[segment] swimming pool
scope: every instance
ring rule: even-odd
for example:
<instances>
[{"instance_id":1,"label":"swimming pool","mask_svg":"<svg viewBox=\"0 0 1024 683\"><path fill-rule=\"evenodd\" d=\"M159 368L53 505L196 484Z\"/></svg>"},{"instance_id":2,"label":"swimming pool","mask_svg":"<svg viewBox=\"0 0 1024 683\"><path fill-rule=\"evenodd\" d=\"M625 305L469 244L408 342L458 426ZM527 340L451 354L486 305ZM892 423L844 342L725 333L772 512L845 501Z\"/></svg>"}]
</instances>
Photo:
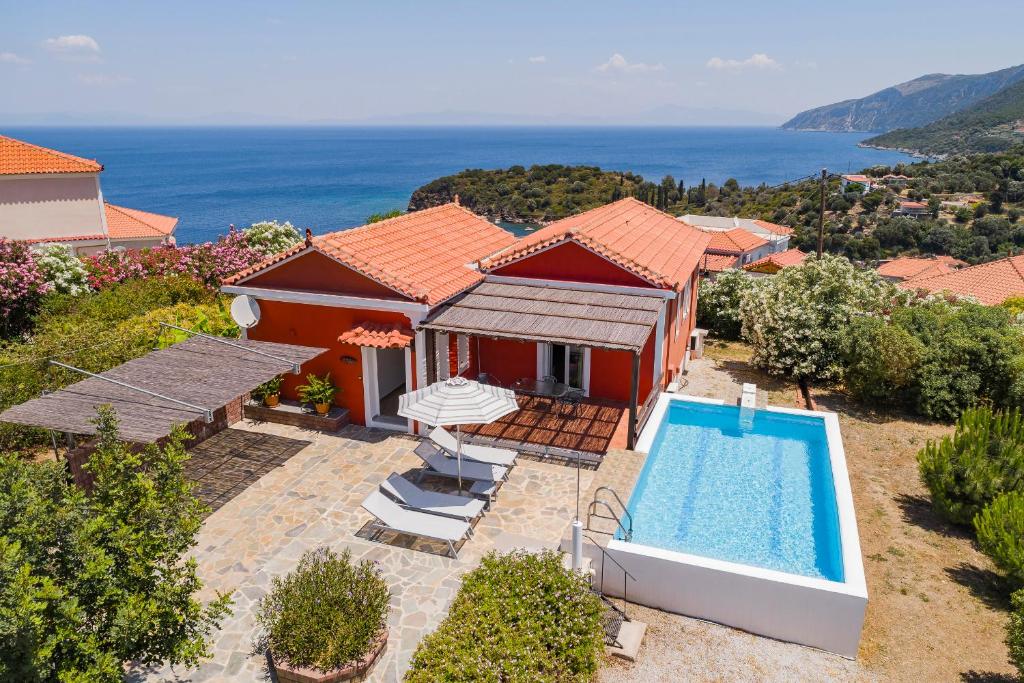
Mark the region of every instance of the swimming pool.
<instances>
[{"instance_id":1,"label":"swimming pool","mask_svg":"<svg viewBox=\"0 0 1024 683\"><path fill-rule=\"evenodd\" d=\"M627 506L633 518L632 542L832 581L843 581L842 555L835 491L823 418L755 410L743 417L739 407L678 401L669 405Z\"/></svg>"},{"instance_id":2,"label":"swimming pool","mask_svg":"<svg viewBox=\"0 0 1024 683\"><path fill-rule=\"evenodd\" d=\"M713 621L782 640L811 646L855 658L868 600L853 502L838 418L834 413L774 407L753 410L723 405L723 401L665 393L660 396L634 450L648 454L625 507L633 514L633 532L628 541L620 534L608 542L605 554L594 552L595 566L604 565L600 578L604 592L664 610Z\"/></svg>"}]
</instances>

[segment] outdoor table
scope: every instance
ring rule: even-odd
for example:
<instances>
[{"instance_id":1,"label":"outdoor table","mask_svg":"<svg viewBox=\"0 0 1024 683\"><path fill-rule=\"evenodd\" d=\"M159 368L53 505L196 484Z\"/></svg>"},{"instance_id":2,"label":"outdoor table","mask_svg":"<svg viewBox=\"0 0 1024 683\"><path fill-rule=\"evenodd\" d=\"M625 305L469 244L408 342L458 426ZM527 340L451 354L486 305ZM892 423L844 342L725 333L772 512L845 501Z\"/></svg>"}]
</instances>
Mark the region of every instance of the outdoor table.
<instances>
[{"instance_id":1,"label":"outdoor table","mask_svg":"<svg viewBox=\"0 0 1024 683\"><path fill-rule=\"evenodd\" d=\"M554 401L564 396L569 392L570 388L569 384L558 382L525 377L515 380L509 387L515 392L537 397L551 399L551 405L554 406Z\"/></svg>"}]
</instances>

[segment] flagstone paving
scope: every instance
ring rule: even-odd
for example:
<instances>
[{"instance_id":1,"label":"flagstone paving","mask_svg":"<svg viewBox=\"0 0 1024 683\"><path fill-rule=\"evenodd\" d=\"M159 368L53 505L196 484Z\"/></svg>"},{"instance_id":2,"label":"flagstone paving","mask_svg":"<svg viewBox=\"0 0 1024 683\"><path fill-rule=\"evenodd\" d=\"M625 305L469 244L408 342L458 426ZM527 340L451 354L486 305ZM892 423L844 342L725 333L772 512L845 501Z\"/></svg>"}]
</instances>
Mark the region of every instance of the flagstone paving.
<instances>
[{"instance_id":1,"label":"flagstone paving","mask_svg":"<svg viewBox=\"0 0 1024 683\"><path fill-rule=\"evenodd\" d=\"M529 544L556 547L575 513L577 473L573 467L521 458L484 518L476 526L474 536L460 547L458 560L445 556L446 546L388 533L373 541L367 526L371 519L359 503L392 472L415 473L422 463L411 451L418 441L413 437L352 426L333 436L287 426L243 422L208 441L196 454L215 452L222 459L228 442L243 460L247 442L268 449L268 434L279 438L271 441L290 455L228 500L218 499L220 507L205 520L194 553L204 585L204 600L218 592L233 592L233 612L213 638L213 658L194 670L180 667L130 672L131 681L241 681L270 680L264 653L253 648L259 633L253 614L259 598L267 592L273 578L293 570L304 551L324 545L336 550L350 549L354 559L376 560L392 590L388 648L368 680L399 681L419 641L443 619L465 573L475 567L487 551ZM596 472L580 471L580 490L587 491ZM449 486L453 483L425 478L424 486Z\"/></svg>"}]
</instances>

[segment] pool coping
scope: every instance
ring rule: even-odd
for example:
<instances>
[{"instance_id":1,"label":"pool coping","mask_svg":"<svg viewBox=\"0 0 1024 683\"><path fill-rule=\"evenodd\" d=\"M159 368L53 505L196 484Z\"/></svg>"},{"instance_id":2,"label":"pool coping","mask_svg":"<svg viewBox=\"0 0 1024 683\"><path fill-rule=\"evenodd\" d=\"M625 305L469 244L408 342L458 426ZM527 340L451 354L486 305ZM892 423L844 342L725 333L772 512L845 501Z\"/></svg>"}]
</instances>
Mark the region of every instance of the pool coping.
<instances>
[{"instance_id":1,"label":"pool coping","mask_svg":"<svg viewBox=\"0 0 1024 683\"><path fill-rule=\"evenodd\" d=\"M837 413L828 411L808 410L773 406L757 409L777 413L823 418L839 520L841 551L843 562L844 580L840 582L806 576L680 552L613 538L607 548L628 552L630 548L659 558L747 576L752 578L787 583L868 600L868 596L851 487ZM681 394L661 393L634 450L648 454L671 402L675 401L719 405L727 405L724 400ZM631 499L634 491L630 490L627 500Z\"/></svg>"}]
</instances>

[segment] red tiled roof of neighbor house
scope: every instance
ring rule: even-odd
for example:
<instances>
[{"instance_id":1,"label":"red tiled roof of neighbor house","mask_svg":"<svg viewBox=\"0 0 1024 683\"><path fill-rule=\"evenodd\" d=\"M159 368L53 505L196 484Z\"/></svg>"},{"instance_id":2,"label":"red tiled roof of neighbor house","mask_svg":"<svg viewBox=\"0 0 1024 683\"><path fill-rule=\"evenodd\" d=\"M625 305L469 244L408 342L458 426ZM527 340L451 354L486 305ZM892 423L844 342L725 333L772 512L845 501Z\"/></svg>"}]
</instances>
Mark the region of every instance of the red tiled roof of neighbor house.
<instances>
[{"instance_id":1,"label":"red tiled roof of neighbor house","mask_svg":"<svg viewBox=\"0 0 1024 683\"><path fill-rule=\"evenodd\" d=\"M512 246L484 261L481 266L490 269L515 261L562 242L573 241L604 257L628 271L658 286L683 287L698 264L710 239L709 235L669 215L633 198L626 198L555 222L519 240Z\"/></svg>"},{"instance_id":2,"label":"red tiled roof of neighbor house","mask_svg":"<svg viewBox=\"0 0 1024 683\"><path fill-rule=\"evenodd\" d=\"M360 322L339 336L338 342L383 349L392 348L404 348L410 346L414 338L414 332L397 323Z\"/></svg>"},{"instance_id":3,"label":"red tiled roof of neighbor house","mask_svg":"<svg viewBox=\"0 0 1024 683\"><path fill-rule=\"evenodd\" d=\"M725 270L738 267L739 256L734 254L721 254L705 253L700 262L702 270L709 272L721 272Z\"/></svg>"},{"instance_id":4,"label":"red tiled roof of neighbor house","mask_svg":"<svg viewBox=\"0 0 1024 683\"><path fill-rule=\"evenodd\" d=\"M1024 255L1020 255L969 267L942 274L915 278L898 283L902 287L908 289L921 289L933 292L949 291L954 294L975 297L981 304L998 305L1011 296L1024 295Z\"/></svg>"},{"instance_id":5,"label":"red tiled roof of neighbor house","mask_svg":"<svg viewBox=\"0 0 1024 683\"><path fill-rule=\"evenodd\" d=\"M772 263L780 268L801 264L809 255L796 248L792 248L782 252L774 253L745 265L744 270L752 270Z\"/></svg>"},{"instance_id":6,"label":"red tiled roof of neighbor house","mask_svg":"<svg viewBox=\"0 0 1024 683\"><path fill-rule=\"evenodd\" d=\"M355 271L408 297L433 305L465 290L484 278L475 268L475 262L516 242L513 235L455 203L448 204L414 212L360 227L331 233L313 238L312 248L336 260ZM301 243L227 279L226 285L237 283L287 258L310 248L305 243Z\"/></svg>"},{"instance_id":7,"label":"red tiled roof of neighbor house","mask_svg":"<svg viewBox=\"0 0 1024 683\"><path fill-rule=\"evenodd\" d=\"M741 228L734 229L722 232L711 232L711 240L706 250L710 252L733 254L741 254L767 244L767 240Z\"/></svg>"},{"instance_id":8,"label":"red tiled roof of neighbor house","mask_svg":"<svg viewBox=\"0 0 1024 683\"><path fill-rule=\"evenodd\" d=\"M870 183L872 179L867 176L862 174L848 174L840 176L844 179L851 182L862 183Z\"/></svg>"},{"instance_id":9,"label":"red tiled roof of neighbor house","mask_svg":"<svg viewBox=\"0 0 1024 683\"><path fill-rule=\"evenodd\" d=\"M103 170L103 166L94 160L89 160L8 137L0 135L0 175L68 173L95 173Z\"/></svg>"},{"instance_id":10,"label":"red tiled roof of neighbor house","mask_svg":"<svg viewBox=\"0 0 1024 683\"><path fill-rule=\"evenodd\" d=\"M113 239L156 238L168 236L173 233L178 222L178 218L113 205L105 203L105 212L109 236Z\"/></svg>"},{"instance_id":11,"label":"red tiled roof of neighbor house","mask_svg":"<svg viewBox=\"0 0 1024 683\"><path fill-rule=\"evenodd\" d=\"M754 223L763 228L777 235L790 235L794 232L792 228L759 219L754 219Z\"/></svg>"},{"instance_id":12,"label":"red tiled roof of neighbor house","mask_svg":"<svg viewBox=\"0 0 1024 683\"><path fill-rule=\"evenodd\" d=\"M890 260L878 266L877 272L884 277L904 280L919 277L944 274L955 270L955 264L944 259L932 258L903 257Z\"/></svg>"},{"instance_id":13,"label":"red tiled roof of neighbor house","mask_svg":"<svg viewBox=\"0 0 1024 683\"><path fill-rule=\"evenodd\" d=\"M928 205L925 203L913 201L900 201L899 204L900 208L905 209L916 209L923 210L928 209Z\"/></svg>"}]
</instances>

